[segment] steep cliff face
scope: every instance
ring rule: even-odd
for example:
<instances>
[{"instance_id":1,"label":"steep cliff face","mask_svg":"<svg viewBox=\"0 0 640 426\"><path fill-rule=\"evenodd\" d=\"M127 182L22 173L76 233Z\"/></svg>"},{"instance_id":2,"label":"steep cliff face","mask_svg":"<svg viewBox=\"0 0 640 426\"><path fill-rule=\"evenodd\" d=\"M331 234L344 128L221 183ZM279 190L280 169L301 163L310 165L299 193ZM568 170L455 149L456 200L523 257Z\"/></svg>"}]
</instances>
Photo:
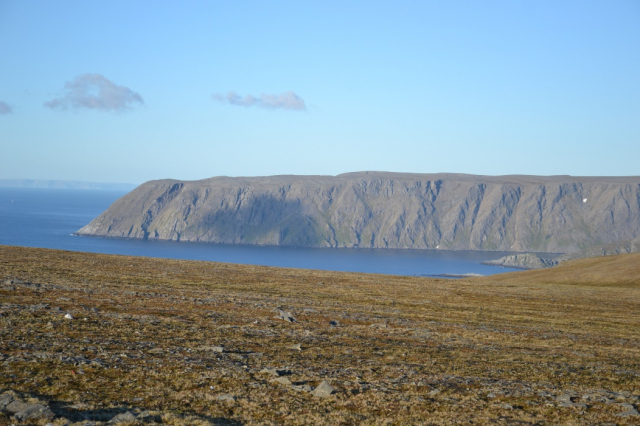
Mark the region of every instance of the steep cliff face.
<instances>
[{"instance_id":1,"label":"steep cliff face","mask_svg":"<svg viewBox=\"0 0 640 426\"><path fill-rule=\"evenodd\" d=\"M427 175L363 172L334 176L282 176L247 178L218 177L199 181L164 180L147 182L117 201L105 212L77 233L81 235L227 243L301 246L525 251L546 252L576 252L592 246L640 237L640 177L570 177L502 176L498 177L446 174Z\"/></svg>"}]
</instances>

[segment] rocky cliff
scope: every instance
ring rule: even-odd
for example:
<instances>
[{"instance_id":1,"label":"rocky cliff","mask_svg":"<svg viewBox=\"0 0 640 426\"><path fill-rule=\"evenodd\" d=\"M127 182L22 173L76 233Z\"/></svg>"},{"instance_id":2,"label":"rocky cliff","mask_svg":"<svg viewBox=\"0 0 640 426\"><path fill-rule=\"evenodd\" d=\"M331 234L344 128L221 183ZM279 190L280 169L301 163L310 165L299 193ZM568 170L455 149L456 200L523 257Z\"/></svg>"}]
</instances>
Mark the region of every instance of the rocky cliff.
<instances>
[{"instance_id":1,"label":"rocky cliff","mask_svg":"<svg viewBox=\"0 0 640 426\"><path fill-rule=\"evenodd\" d=\"M336 247L527 251L564 253L581 251L590 247L640 237L640 177L500 176L482 176L451 174L402 174L378 172L362 172L331 176L280 176L241 178L219 177L198 181L163 180L147 182L115 202L109 209L79 231L79 235L245 244Z\"/></svg>"}]
</instances>

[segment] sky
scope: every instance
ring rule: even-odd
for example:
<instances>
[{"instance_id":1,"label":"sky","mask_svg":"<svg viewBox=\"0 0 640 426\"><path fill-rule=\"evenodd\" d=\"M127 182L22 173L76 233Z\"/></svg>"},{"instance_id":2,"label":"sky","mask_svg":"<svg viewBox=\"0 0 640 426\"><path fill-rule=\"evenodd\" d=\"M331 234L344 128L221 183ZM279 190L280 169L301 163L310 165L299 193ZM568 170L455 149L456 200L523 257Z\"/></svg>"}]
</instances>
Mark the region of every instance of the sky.
<instances>
[{"instance_id":1,"label":"sky","mask_svg":"<svg viewBox=\"0 0 640 426\"><path fill-rule=\"evenodd\" d=\"M589 0L305 1L68 1L0 0L0 179L49 179L136 183L165 178L192 180L218 176L255 176L289 174L333 175L364 170L424 173L640 176L640 0L593 1Z\"/></svg>"}]
</instances>

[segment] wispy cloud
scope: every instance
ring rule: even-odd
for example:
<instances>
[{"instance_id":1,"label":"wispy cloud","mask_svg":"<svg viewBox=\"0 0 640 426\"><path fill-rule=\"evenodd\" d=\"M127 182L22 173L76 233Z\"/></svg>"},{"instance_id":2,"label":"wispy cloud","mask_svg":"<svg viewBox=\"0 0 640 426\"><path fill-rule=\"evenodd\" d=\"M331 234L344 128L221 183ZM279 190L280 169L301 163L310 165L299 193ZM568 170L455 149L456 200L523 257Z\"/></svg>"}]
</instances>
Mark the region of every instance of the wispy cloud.
<instances>
[{"instance_id":1,"label":"wispy cloud","mask_svg":"<svg viewBox=\"0 0 640 426\"><path fill-rule=\"evenodd\" d=\"M232 105L248 107L255 106L270 109L280 109L304 111L306 107L304 100L293 92L289 91L278 95L262 94L258 97L251 95L246 95L243 97L232 91L224 95L217 93L212 95L213 100Z\"/></svg>"},{"instance_id":2,"label":"wispy cloud","mask_svg":"<svg viewBox=\"0 0 640 426\"><path fill-rule=\"evenodd\" d=\"M13 112L13 108L10 105L3 101L0 101L0 115L5 115L10 114Z\"/></svg>"},{"instance_id":3,"label":"wispy cloud","mask_svg":"<svg viewBox=\"0 0 640 426\"><path fill-rule=\"evenodd\" d=\"M91 109L95 110L123 112L131 108L136 104L145 104L141 96L127 87L118 85L99 74L84 74L78 76L72 81L66 83L64 89L64 96L52 99L44 104L48 108L61 110L74 109Z\"/></svg>"}]
</instances>

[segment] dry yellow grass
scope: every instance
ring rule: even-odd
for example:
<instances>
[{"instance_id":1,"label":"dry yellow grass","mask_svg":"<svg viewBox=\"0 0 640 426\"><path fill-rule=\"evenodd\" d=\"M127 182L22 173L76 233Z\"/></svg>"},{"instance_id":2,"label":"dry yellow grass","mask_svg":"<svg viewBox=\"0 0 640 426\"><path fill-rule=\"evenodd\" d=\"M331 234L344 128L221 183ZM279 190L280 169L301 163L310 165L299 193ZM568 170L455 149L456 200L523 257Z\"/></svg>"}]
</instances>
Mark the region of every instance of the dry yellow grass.
<instances>
[{"instance_id":1,"label":"dry yellow grass","mask_svg":"<svg viewBox=\"0 0 640 426\"><path fill-rule=\"evenodd\" d=\"M636 288L640 287L640 252L622 255L580 259L567 261L554 268L529 271L520 271L496 275L483 278L484 281L491 282L530 284L553 284L595 286L628 287Z\"/></svg>"},{"instance_id":2,"label":"dry yellow grass","mask_svg":"<svg viewBox=\"0 0 640 426\"><path fill-rule=\"evenodd\" d=\"M103 255L0 246L0 278L15 278L28 282L0 285L0 388L46 401L57 415L54 425L89 420L99 425L122 411L149 410L168 424L473 424L639 424L640 417L617 416L637 406L640 389L640 289L636 285L637 257L619 257L605 262L619 281L598 279L600 260L593 260L593 270L571 279L568 270L587 271L590 265L581 260L555 270L523 272L485 278L455 281L410 277L344 273ZM329 398L319 398L303 390L304 386L317 386L326 380L337 390ZM276 308L292 313L298 322L290 323L276 317ZM279 382L263 369L291 370ZM2 426L14 421L5 413L0 418ZM211 350L213 345L225 347L222 353ZM545 278L527 278L543 272ZM289 347L301 343L301 352ZM68 311L75 319L63 319Z\"/></svg>"}]
</instances>

